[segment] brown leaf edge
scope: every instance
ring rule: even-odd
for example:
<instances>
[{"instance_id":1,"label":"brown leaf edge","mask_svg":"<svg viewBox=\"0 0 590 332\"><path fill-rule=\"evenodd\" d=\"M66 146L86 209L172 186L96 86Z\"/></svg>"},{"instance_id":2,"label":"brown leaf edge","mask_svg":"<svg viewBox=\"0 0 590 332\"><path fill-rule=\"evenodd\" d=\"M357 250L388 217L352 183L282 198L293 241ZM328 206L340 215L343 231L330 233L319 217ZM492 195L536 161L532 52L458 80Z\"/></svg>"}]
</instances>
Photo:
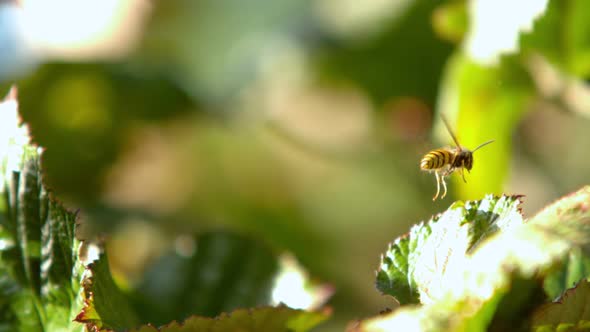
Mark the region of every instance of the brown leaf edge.
<instances>
[{"instance_id":1,"label":"brown leaf edge","mask_svg":"<svg viewBox=\"0 0 590 332\"><path fill-rule=\"evenodd\" d=\"M313 313L318 315L318 320L317 324L323 322L332 315L332 308L328 306L321 309L310 311L299 309L293 309L285 305L281 304L275 307L271 306L263 306L252 308L247 308L237 309L229 313L222 313L218 316L214 317L207 317L195 315L191 315L181 322L174 320L169 323L159 327L157 327L149 323L138 327L131 328L127 331L138 332L161 332L170 329L182 329L190 323L194 323L194 320L201 320L209 324L207 331L208 330L214 330L216 324L223 323L224 320L231 319L232 316L244 314L251 316L256 312L267 311L271 311L275 313L279 310L290 310L299 313ZM115 330L102 328L100 322L91 316L93 312L88 312L88 317L85 323L87 331L92 332L115 332ZM244 331L251 331L247 329L244 329Z\"/></svg>"},{"instance_id":2,"label":"brown leaf edge","mask_svg":"<svg viewBox=\"0 0 590 332\"><path fill-rule=\"evenodd\" d=\"M560 296L558 300L541 305L535 312L532 317L531 322L543 322L547 312L556 308L557 307L565 305L569 297L576 296L576 292L580 289L585 288L587 289L590 288L590 283L586 279L582 279L573 287L568 289ZM561 322L564 323L573 323L571 322Z\"/></svg>"},{"instance_id":3,"label":"brown leaf edge","mask_svg":"<svg viewBox=\"0 0 590 332\"><path fill-rule=\"evenodd\" d=\"M175 320L169 323L159 327L154 326L150 323L139 326L129 326L127 331L144 332L157 332L175 328L183 328L187 322L191 322L195 320L203 320L210 324L211 329L216 324L228 319L231 319L232 315L239 315L246 314L251 317L255 312L271 311L275 313L279 310L287 310L296 313L312 313L318 315L318 324L329 318L332 314L332 309L329 305L319 309L310 310L294 309L281 303L277 306L264 306L249 308L237 309L229 313L222 313L218 316L214 317L207 317L196 315L191 315L181 322ZM80 323L85 325L87 331L92 332L113 332L117 330L104 327L101 316L96 310L94 306L94 293L92 290L94 279L94 266L97 262L92 262L85 267L81 283L82 288L83 308L73 321ZM100 259L105 259L106 257L102 255ZM83 246L86 241L81 241Z\"/></svg>"},{"instance_id":4,"label":"brown leaf edge","mask_svg":"<svg viewBox=\"0 0 590 332\"><path fill-rule=\"evenodd\" d=\"M96 311L93 304L94 302L94 294L92 290L93 279L92 264L89 264L84 267L81 284L82 288L81 295L83 299L83 306L80 312L73 321L80 323L85 324L88 331L99 331L102 325L100 316ZM81 251L85 243L83 240L81 246Z\"/></svg>"}]
</instances>

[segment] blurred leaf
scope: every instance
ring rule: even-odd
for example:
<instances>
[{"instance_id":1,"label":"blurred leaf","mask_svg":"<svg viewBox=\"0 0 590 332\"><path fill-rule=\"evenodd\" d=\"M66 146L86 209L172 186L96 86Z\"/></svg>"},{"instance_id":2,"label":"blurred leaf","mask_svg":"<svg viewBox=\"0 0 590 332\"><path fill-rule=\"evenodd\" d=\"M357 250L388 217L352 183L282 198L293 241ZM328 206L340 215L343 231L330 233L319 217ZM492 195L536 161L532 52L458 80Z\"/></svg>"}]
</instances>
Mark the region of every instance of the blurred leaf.
<instances>
[{"instance_id":1,"label":"blurred leaf","mask_svg":"<svg viewBox=\"0 0 590 332\"><path fill-rule=\"evenodd\" d=\"M545 290L550 299L555 299L568 289L573 286L581 280L590 277L590 257L581 252L580 248L576 248L568 254L567 259L564 259L563 265L559 267L545 278L544 283Z\"/></svg>"},{"instance_id":2,"label":"blurred leaf","mask_svg":"<svg viewBox=\"0 0 590 332\"><path fill-rule=\"evenodd\" d=\"M587 280L583 279L573 288L566 291L557 302L547 304L538 309L533 318L532 326L534 331L558 331L571 330L580 331L590 329L590 284Z\"/></svg>"},{"instance_id":3,"label":"blurred leaf","mask_svg":"<svg viewBox=\"0 0 590 332\"><path fill-rule=\"evenodd\" d=\"M327 319L329 315L329 310L309 312L293 309L283 306L278 307L263 307L252 309L239 309L227 314L223 314L215 318L209 318L193 316L181 323L174 322L160 328L156 328L152 326L143 326L139 328L130 330L132 332L176 332L207 331L214 332L233 331L248 332L267 331L302 332L307 331Z\"/></svg>"},{"instance_id":4,"label":"blurred leaf","mask_svg":"<svg viewBox=\"0 0 590 332\"><path fill-rule=\"evenodd\" d=\"M196 244L195 254L189 258L175 253L167 254L152 265L145 274L144 279L136 289L136 307L141 308L142 320L158 326L173 320L182 320L193 314L212 317L239 308L270 304L270 296L278 270L277 259L269 249L252 239L228 233L216 232L202 234L195 238Z\"/></svg>"},{"instance_id":5,"label":"blurred leaf","mask_svg":"<svg viewBox=\"0 0 590 332\"><path fill-rule=\"evenodd\" d=\"M121 330L138 326L140 321L148 326L137 327L135 331L166 331L178 328L191 330L209 328L214 331L228 329L233 326L248 330L282 331L286 330L304 331L328 318L329 310L306 312L285 307L269 308L242 309L227 313L240 307L252 307L268 305L277 270L277 258L264 246L249 239L226 233L206 233L198 237L195 255L191 257L176 255L165 255L146 272L145 277L132 296L123 292L113 283L105 255L88 266L83 282L84 308L76 318L77 322L83 323L91 330ZM191 316L195 314L207 315L211 318ZM183 324L175 323L187 319ZM159 330L153 326L162 326Z\"/></svg>"},{"instance_id":6,"label":"blurred leaf","mask_svg":"<svg viewBox=\"0 0 590 332\"><path fill-rule=\"evenodd\" d=\"M464 37L467 32L468 24L467 1L463 0L456 1L447 1L434 10L432 18L432 23L435 31L440 38L456 43L460 42Z\"/></svg>"},{"instance_id":7,"label":"blurred leaf","mask_svg":"<svg viewBox=\"0 0 590 332\"><path fill-rule=\"evenodd\" d=\"M113 163L120 151L128 130L138 122L163 119L191 111L191 100L181 91L169 82L143 68L122 64L62 64L45 64L28 78L22 80L19 85L20 109L22 116L29 126L34 141L45 148L42 162L48 184L61 195L65 195L79 202L96 197L101 191L104 170Z\"/></svg>"},{"instance_id":8,"label":"blurred leaf","mask_svg":"<svg viewBox=\"0 0 590 332\"><path fill-rule=\"evenodd\" d=\"M426 331L486 331L490 323L500 326L507 326L496 320L497 308L500 303L507 303L514 300L510 291L517 276L526 283L522 286L530 287L535 278L543 277L553 266L561 264L568 256L569 252L578 249L586 253L590 248L590 188L588 186L552 204L524 224L518 225L507 232L501 232L479 245L463 264L454 266L458 270L446 272L455 274L456 278L453 283L437 301L421 307L413 306L406 306L389 315L372 319L364 322L357 329L361 331L373 331L386 327L393 328L397 326L412 327ZM522 301L523 305L530 305L531 301ZM526 317L522 317L520 323L526 323ZM523 296L516 294L522 300Z\"/></svg>"},{"instance_id":9,"label":"blurred leaf","mask_svg":"<svg viewBox=\"0 0 590 332\"><path fill-rule=\"evenodd\" d=\"M263 55L276 43L293 37L296 28L304 28L308 22L308 1L291 0L274 2L259 0L244 2L227 0L189 1L185 0L155 1L154 14L146 29L143 42L137 55L138 59L161 69L175 79L194 97L208 101L221 101L243 87L245 83L254 78L255 70Z\"/></svg>"},{"instance_id":10,"label":"blurred leaf","mask_svg":"<svg viewBox=\"0 0 590 332\"><path fill-rule=\"evenodd\" d=\"M131 328L139 325L139 321L135 312L130 303L129 299L120 290L115 284L111 276L106 255L102 255L99 259L88 266L82 283L83 289L84 307L76 317L74 321L91 326L95 326L101 329L108 329L121 330Z\"/></svg>"},{"instance_id":11,"label":"blurred leaf","mask_svg":"<svg viewBox=\"0 0 590 332\"><path fill-rule=\"evenodd\" d=\"M293 252L309 270L315 273L320 270L325 270L324 262L331 259L328 254L331 243L320 237L315 227L301 204L298 188L292 184L300 173L293 171L293 165L306 165L297 160L292 164L293 158L286 161L283 157L284 150L278 150L276 145L284 143L269 137L264 127L249 126L244 128L220 126L218 122L195 126L194 133L189 139L189 146L191 165L199 165L186 173L184 182L191 178L194 183L191 187L190 199L186 201L185 213L191 217L190 222L215 229L222 225L239 232L252 235L266 241L273 248ZM177 178L178 173L170 173Z\"/></svg>"},{"instance_id":12,"label":"blurred leaf","mask_svg":"<svg viewBox=\"0 0 590 332\"><path fill-rule=\"evenodd\" d=\"M458 188L459 198L466 199L482 196L487 193L501 193L507 177L509 162L511 157L513 132L525 113L528 105L534 95L534 88L532 82L519 64L513 59L503 58L499 65L491 67L478 65L461 54L455 54L448 63L437 108L439 114L445 114L452 124L457 124L452 129L463 147L471 149L488 140L495 139L494 143L474 153L474 165L471 173L466 175L467 184L462 182L460 175L450 176L454 179L452 188ZM444 142L452 142L451 137L439 121L438 137L444 137Z\"/></svg>"},{"instance_id":13,"label":"blurred leaf","mask_svg":"<svg viewBox=\"0 0 590 332\"><path fill-rule=\"evenodd\" d=\"M492 318L484 320L489 323L486 330L491 331L508 331L513 330L524 331L530 329L530 317L539 306L544 304L547 300L542 281L532 276L523 277L518 272L509 275L509 285L503 290L496 293L494 296L500 300L492 299L491 300L495 307L495 311L484 314ZM478 316L482 317L480 313ZM474 319L469 320L474 321Z\"/></svg>"},{"instance_id":14,"label":"blurred leaf","mask_svg":"<svg viewBox=\"0 0 590 332\"><path fill-rule=\"evenodd\" d=\"M554 64L566 72L581 77L588 78L590 74L590 22L587 15L590 10L590 2L583 0L550 0L547 8L543 16L537 20L531 33L524 34L521 38L521 46L524 51L532 51L539 52L546 57Z\"/></svg>"},{"instance_id":15,"label":"blurred leaf","mask_svg":"<svg viewBox=\"0 0 590 332\"><path fill-rule=\"evenodd\" d=\"M466 257L472 251L485 239L499 231L522 224L522 218L519 208L521 202L518 196L510 196L494 197L490 195L480 201L456 202L445 212L434 217L426 223L421 223L412 227L409 234L396 240L388 249L382 258L380 268L377 272L377 287L381 292L394 296L401 304L416 303L427 303L437 299L444 289L449 287L446 271L459 268L464 262Z\"/></svg>"},{"instance_id":16,"label":"blurred leaf","mask_svg":"<svg viewBox=\"0 0 590 332\"><path fill-rule=\"evenodd\" d=\"M445 61L451 50L450 46L437 38L432 30L431 23L432 11L436 8L437 2L425 1L414 1L404 15L389 22L389 26L380 34L365 41L351 44L345 43L337 43L318 49L315 54L317 67L322 75L330 79L344 80L349 81L364 88L377 104L381 104L393 97L407 96L416 97L426 101L430 106L434 103L439 81Z\"/></svg>"}]
</instances>

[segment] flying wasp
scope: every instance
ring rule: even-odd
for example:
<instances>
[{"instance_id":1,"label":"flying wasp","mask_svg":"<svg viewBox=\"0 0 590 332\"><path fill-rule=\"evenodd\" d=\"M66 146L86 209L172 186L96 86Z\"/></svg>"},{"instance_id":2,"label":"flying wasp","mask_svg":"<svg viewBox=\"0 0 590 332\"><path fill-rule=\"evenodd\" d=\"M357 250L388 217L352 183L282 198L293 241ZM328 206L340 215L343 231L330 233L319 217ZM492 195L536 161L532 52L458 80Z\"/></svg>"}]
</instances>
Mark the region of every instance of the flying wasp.
<instances>
[{"instance_id":1,"label":"flying wasp","mask_svg":"<svg viewBox=\"0 0 590 332\"><path fill-rule=\"evenodd\" d=\"M450 175L457 169L460 173L465 183L466 183L463 169L467 169L468 173L472 169L473 163L473 153L482 147L495 141L491 140L483 143L478 146L472 151L462 147L453 133L445 117L441 115L441 118L446 128L456 144L456 148L451 148L447 147L433 150L424 155L420 163L420 168L425 171L434 172L437 180L437 190L436 194L433 198L433 201L437 199L440 191L440 184L442 183L444 190L441 199L445 197L447 192L445 177Z\"/></svg>"}]
</instances>

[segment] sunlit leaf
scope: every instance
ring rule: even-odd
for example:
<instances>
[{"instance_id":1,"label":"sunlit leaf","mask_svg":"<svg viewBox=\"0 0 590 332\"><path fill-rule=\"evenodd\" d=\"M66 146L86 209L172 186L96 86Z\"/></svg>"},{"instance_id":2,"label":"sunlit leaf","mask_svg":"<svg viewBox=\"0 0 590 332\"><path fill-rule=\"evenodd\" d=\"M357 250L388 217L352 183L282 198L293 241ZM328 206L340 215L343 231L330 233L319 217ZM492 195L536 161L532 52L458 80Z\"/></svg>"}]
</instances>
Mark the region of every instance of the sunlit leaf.
<instances>
[{"instance_id":1,"label":"sunlit leaf","mask_svg":"<svg viewBox=\"0 0 590 332\"><path fill-rule=\"evenodd\" d=\"M380 267L377 273L377 287L381 292L394 296L401 304L414 303L429 303L439 298L449 287L455 287L455 283L460 282L454 272L461 269L470 253L485 239L500 231L522 224L523 220L519 210L520 200L518 196L510 196L494 197L490 195L480 201L456 202L444 213L433 217L430 221L413 226L409 234L398 239L390 245L387 251L382 258Z\"/></svg>"},{"instance_id":2,"label":"sunlit leaf","mask_svg":"<svg viewBox=\"0 0 590 332\"><path fill-rule=\"evenodd\" d=\"M421 307L413 306L404 307L387 316L379 317L361 323L358 329L362 331L376 331L385 327L404 326L413 326L424 331L485 331L492 324L496 326L510 326L498 316L502 303L509 303L516 300L522 301L521 307L512 309L520 311L539 302L535 294L535 280L546 275L551 268L562 264L572 250L580 250L585 253L590 247L590 187L585 187L580 190L552 204L525 223L491 237L475 249L462 265L457 265L455 273L460 278L437 301ZM514 288L529 288L532 292L517 294L510 290ZM526 324L526 309L518 324ZM515 284L518 279L525 283ZM509 316L504 318L513 319Z\"/></svg>"}]
</instances>

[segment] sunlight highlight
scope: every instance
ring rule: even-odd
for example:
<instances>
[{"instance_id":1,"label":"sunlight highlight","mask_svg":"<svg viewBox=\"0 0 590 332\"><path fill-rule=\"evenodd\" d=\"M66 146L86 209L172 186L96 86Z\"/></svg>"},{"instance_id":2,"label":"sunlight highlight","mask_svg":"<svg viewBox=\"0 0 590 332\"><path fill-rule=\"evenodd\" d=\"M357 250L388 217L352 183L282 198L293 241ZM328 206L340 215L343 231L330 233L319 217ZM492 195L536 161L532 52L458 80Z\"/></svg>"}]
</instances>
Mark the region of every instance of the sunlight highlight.
<instances>
[{"instance_id":1,"label":"sunlight highlight","mask_svg":"<svg viewBox=\"0 0 590 332\"><path fill-rule=\"evenodd\" d=\"M320 23L329 31L343 37L356 38L365 38L386 28L389 21L395 20L403 15L413 4L413 0L368 0L364 1L348 0L318 0L313 3L315 7L315 13L319 18Z\"/></svg>"},{"instance_id":2,"label":"sunlight highlight","mask_svg":"<svg viewBox=\"0 0 590 332\"><path fill-rule=\"evenodd\" d=\"M69 57L75 57L118 56L130 50L135 44L146 13L149 8L149 3L144 0L103 0L99 1L85 0L56 0L52 1L38 0L22 0L20 7L22 11L21 22L26 41L34 51L47 55L55 55Z\"/></svg>"},{"instance_id":3,"label":"sunlight highlight","mask_svg":"<svg viewBox=\"0 0 590 332\"><path fill-rule=\"evenodd\" d=\"M278 305L279 303L283 303L292 308L299 309L309 309L313 302L313 295L306 288L306 278L302 269L297 264L292 257L281 259L281 271L279 275L276 279L274 288L272 294L272 301L274 305Z\"/></svg>"},{"instance_id":4,"label":"sunlight highlight","mask_svg":"<svg viewBox=\"0 0 590 332\"><path fill-rule=\"evenodd\" d=\"M306 273L293 256L289 255L282 255L280 258L280 271L278 275L275 279L275 284L272 293L272 304L275 305L282 303L294 309L314 310L324 304L333 293L333 288L328 285L315 285L309 281Z\"/></svg>"},{"instance_id":5,"label":"sunlight highlight","mask_svg":"<svg viewBox=\"0 0 590 332\"><path fill-rule=\"evenodd\" d=\"M519 37L521 32L527 32L531 30L536 19L543 14L548 4L548 0L523 0L519 1L505 0L474 0L469 3L469 20L471 26L467 36L465 47L468 54L475 60L483 64L493 65L497 63L501 54L513 52L518 50Z\"/></svg>"},{"instance_id":6,"label":"sunlight highlight","mask_svg":"<svg viewBox=\"0 0 590 332\"><path fill-rule=\"evenodd\" d=\"M18 112L17 89L14 85L5 98L0 103L0 167L5 175L14 170L18 170L23 158L24 148L29 142L29 137L28 128L20 123L21 121Z\"/></svg>"},{"instance_id":7,"label":"sunlight highlight","mask_svg":"<svg viewBox=\"0 0 590 332\"><path fill-rule=\"evenodd\" d=\"M100 246L96 244L83 241L79 243L78 252L78 256L81 263L86 266L98 260L103 252ZM87 270L85 271L91 271Z\"/></svg>"}]
</instances>

